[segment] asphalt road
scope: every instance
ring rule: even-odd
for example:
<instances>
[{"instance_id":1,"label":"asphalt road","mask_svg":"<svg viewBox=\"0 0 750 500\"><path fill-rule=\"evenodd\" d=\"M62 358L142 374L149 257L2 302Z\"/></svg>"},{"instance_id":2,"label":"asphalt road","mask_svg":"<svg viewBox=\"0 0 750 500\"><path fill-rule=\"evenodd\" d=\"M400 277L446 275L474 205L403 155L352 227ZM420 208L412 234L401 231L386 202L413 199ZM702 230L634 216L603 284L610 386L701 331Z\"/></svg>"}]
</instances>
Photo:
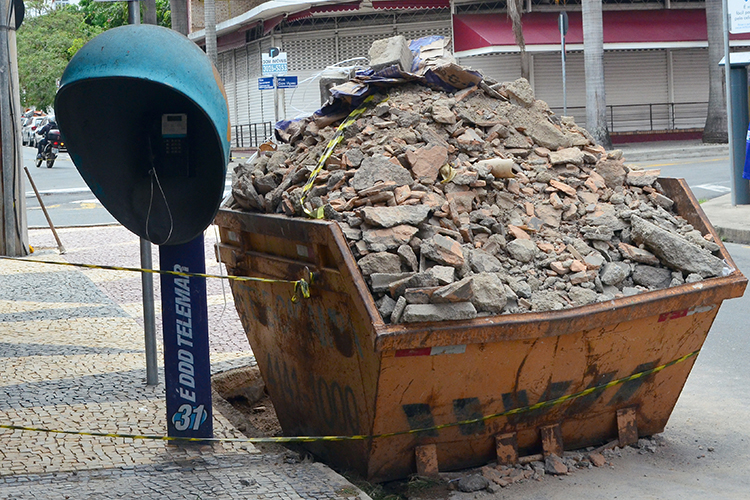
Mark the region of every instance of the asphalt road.
<instances>
[{"instance_id":1,"label":"asphalt road","mask_svg":"<svg viewBox=\"0 0 750 500\"><path fill-rule=\"evenodd\" d=\"M694 158L681 160L651 162L633 162L647 169L660 169L663 177L685 178L694 194L698 200L711 199L729 193L731 183L728 156L721 157Z\"/></svg>"},{"instance_id":2,"label":"asphalt road","mask_svg":"<svg viewBox=\"0 0 750 500\"><path fill-rule=\"evenodd\" d=\"M67 153L61 153L52 168L47 168L44 162L40 168L35 167L36 148L23 147L23 164L28 170L55 227L106 224L112 224L117 222L93 195L81 177ZM26 189L26 203L27 223L30 228L48 227L48 223L41 208L40 204L28 179L24 173Z\"/></svg>"}]
</instances>

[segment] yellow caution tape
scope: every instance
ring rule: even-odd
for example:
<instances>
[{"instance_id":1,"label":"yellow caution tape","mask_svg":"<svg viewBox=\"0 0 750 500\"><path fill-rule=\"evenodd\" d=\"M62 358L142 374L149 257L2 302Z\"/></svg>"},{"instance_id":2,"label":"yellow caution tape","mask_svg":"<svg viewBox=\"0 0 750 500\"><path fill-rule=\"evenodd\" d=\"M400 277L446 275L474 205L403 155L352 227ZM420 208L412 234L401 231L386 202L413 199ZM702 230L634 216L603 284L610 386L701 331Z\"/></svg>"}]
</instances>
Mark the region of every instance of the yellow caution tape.
<instances>
[{"instance_id":1,"label":"yellow caution tape","mask_svg":"<svg viewBox=\"0 0 750 500\"><path fill-rule=\"evenodd\" d=\"M362 105L351 112L346 119L340 124L335 133L333 138L329 141L315 168L311 173L306 183L302 189L302 195L300 203L305 214L312 218L319 219L323 219L323 208L321 207L311 211L304 207L305 198L312 187L317 176L323 168L333 152L336 146L342 142L344 137L344 132L349 126L353 124L360 115L365 112L367 108L374 100L374 95L370 95L363 101ZM381 103L388 99L387 97L379 102Z\"/></svg>"},{"instance_id":2,"label":"yellow caution tape","mask_svg":"<svg viewBox=\"0 0 750 500\"><path fill-rule=\"evenodd\" d=\"M170 275L185 277L192 277L225 279L237 281L271 283L291 284L294 285L294 293L292 300L296 303L298 292L304 298L310 298L310 283L312 280L312 273L306 271L307 279L293 280L274 279L228 275L217 275L201 273L194 273L165 270L90 264L63 262L65 261L51 261L4 256L0 256L0 259L10 260L31 263L35 263L56 265L95 269L137 272L144 273Z\"/></svg>"},{"instance_id":3,"label":"yellow caution tape","mask_svg":"<svg viewBox=\"0 0 750 500\"><path fill-rule=\"evenodd\" d=\"M374 435L328 436L263 437L253 438L198 438L126 434L91 432L51 429L0 424L0 429L4 429L89 436L171 441L210 442L286 443L296 443L330 441L352 441L367 440L430 432L447 428L479 423L501 417L526 413L545 408L553 407L575 399L587 396L595 392L605 390L615 386L657 373L669 367L685 361L697 355L701 350L697 350L660 366L637 373L569 395L506 411L472 419L429 427Z\"/></svg>"}]
</instances>

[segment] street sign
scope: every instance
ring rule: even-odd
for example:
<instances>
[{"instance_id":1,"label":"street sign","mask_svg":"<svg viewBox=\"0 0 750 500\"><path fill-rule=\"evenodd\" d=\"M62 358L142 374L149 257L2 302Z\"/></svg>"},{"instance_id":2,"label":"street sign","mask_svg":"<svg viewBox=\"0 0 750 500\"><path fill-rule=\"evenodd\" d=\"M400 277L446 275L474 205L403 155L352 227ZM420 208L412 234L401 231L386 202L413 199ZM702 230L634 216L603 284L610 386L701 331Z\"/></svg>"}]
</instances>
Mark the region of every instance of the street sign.
<instances>
[{"instance_id":1,"label":"street sign","mask_svg":"<svg viewBox=\"0 0 750 500\"><path fill-rule=\"evenodd\" d=\"M566 35L568 31L569 23L567 12L564 11L559 14L558 21L558 28L562 36Z\"/></svg>"},{"instance_id":2,"label":"street sign","mask_svg":"<svg viewBox=\"0 0 750 500\"><path fill-rule=\"evenodd\" d=\"M277 76L277 88L282 89L296 88L298 85L298 76Z\"/></svg>"},{"instance_id":3,"label":"street sign","mask_svg":"<svg viewBox=\"0 0 750 500\"><path fill-rule=\"evenodd\" d=\"M270 90L274 89L274 78L273 76L270 76L266 77L262 77L258 78L258 90Z\"/></svg>"},{"instance_id":4,"label":"street sign","mask_svg":"<svg viewBox=\"0 0 750 500\"><path fill-rule=\"evenodd\" d=\"M281 52L274 57L269 54L261 54L262 72L263 75L278 75L287 73L288 69L287 62L287 53Z\"/></svg>"},{"instance_id":5,"label":"street sign","mask_svg":"<svg viewBox=\"0 0 750 500\"><path fill-rule=\"evenodd\" d=\"M750 5L744 0L728 0L727 8L729 12L730 20L729 33L750 33Z\"/></svg>"}]
</instances>

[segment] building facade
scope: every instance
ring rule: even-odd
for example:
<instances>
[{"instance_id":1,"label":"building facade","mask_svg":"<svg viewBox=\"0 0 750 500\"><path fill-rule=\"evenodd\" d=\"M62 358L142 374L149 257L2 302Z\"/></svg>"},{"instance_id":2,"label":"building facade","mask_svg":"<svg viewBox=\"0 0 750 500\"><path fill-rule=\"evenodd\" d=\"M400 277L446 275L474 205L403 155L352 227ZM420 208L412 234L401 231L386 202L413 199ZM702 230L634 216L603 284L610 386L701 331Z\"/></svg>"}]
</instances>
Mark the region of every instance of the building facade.
<instances>
[{"instance_id":1,"label":"building facade","mask_svg":"<svg viewBox=\"0 0 750 500\"><path fill-rule=\"evenodd\" d=\"M218 67L227 92L236 145L251 145L270 133L270 124L277 118L288 119L315 111L320 105L319 79L330 66L353 67L366 61L369 47L375 40L401 34L408 39L437 34L448 38L458 62L500 82L514 80L521 76L521 51L516 44L504 2L484 2L452 0L363 0L357 1L267 2L217 24ZM701 2L605 2L603 6L604 57L608 126L614 141L699 136L706 119L709 68L705 5ZM565 111L585 127L585 80L580 2L560 5L543 0L528 0L522 18L529 70L528 78L538 98L546 101L556 113ZM271 47L278 47L287 54L288 74L298 77L299 87L281 92L257 89L261 71L261 55ZM565 41L565 90L563 94L563 52L558 20L564 9L569 20ZM732 36L732 50L748 50L750 36ZM200 45L203 41L202 29L189 35ZM274 98L284 106L274 107Z\"/></svg>"}]
</instances>

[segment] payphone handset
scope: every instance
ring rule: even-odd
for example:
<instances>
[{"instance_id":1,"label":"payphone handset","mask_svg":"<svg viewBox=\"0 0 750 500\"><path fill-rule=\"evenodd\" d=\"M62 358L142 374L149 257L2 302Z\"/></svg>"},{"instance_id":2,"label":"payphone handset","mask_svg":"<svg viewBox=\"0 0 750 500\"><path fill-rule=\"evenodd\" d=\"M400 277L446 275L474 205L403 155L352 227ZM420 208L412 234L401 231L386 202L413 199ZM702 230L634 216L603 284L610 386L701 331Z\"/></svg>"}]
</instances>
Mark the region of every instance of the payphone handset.
<instances>
[{"instance_id":1,"label":"payphone handset","mask_svg":"<svg viewBox=\"0 0 750 500\"><path fill-rule=\"evenodd\" d=\"M190 175L187 130L187 114L181 113L169 113L161 115L161 135L159 143L158 151L156 155L156 170L159 175L166 177L187 177Z\"/></svg>"}]
</instances>

